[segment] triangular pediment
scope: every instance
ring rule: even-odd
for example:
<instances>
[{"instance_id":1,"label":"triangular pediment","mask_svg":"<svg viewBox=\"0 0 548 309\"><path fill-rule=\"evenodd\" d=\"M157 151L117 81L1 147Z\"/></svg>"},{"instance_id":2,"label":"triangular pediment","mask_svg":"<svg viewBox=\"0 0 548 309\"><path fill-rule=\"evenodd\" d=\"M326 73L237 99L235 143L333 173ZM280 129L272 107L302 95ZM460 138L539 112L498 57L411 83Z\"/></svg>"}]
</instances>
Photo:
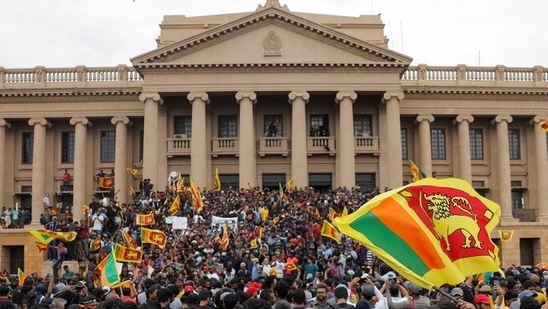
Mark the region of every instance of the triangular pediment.
<instances>
[{"instance_id":1,"label":"triangular pediment","mask_svg":"<svg viewBox=\"0 0 548 309\"><path fill-rule=\"evenodd\" d=\"M180 67L243 66L247 65L256 66L321 65L334 66L349 65L356 66L365 66L406 67L411 63L412 58L355 38L301 17L295 15L290 12L274 7L255 12L227 24L221 25L189 38L149 52L133 58L132 62L135 67L143 69L149 67Z\"/></svg>"}]
</instances>

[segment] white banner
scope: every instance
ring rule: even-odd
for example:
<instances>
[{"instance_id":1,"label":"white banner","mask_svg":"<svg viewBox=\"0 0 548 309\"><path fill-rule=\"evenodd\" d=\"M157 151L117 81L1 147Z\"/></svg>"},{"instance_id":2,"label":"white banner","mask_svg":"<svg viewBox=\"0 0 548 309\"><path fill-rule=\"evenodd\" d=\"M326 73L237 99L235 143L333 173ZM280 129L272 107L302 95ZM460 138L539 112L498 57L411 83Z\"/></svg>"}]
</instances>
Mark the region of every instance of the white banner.
<instances>
[{"instance_id":1,"label":"white banner","mask_svg":"<svg viewBox=\"0 0 548 309\"><path fill-rule=\"evenodd\" d=\"M176 216L172 217L172 229L175 230L186 230L188 227L188 221L187 217L174 217Z\"/></svg>"},{"instance_id":2,"label":"white banner","mask_svg":"<svg viewBox=\"0 0 548 309\"><path fill-rule=\"evenodd\" d=\"M212 219L211 226L215 227L216 225L218 231L222 231L222 228L226 222L231 230L236 231L237 231L238 227L238 217L230 217L226 218L222 217L212 216Z\"/></svg>"}]
</instances>

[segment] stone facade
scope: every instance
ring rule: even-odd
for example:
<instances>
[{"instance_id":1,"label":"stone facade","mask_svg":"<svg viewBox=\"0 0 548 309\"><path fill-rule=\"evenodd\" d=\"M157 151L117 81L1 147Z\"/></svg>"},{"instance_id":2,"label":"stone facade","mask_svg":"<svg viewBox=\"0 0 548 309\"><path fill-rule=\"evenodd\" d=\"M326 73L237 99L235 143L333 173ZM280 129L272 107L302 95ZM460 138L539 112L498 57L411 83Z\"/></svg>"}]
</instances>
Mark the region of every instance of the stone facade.
<instances>
[{"instance_id":1,"label":"stone facade","mask_svg":"<svg viewBox=\"0 0 548 309\"><path fill-rule=\"evenodd\" d=\"M48 193L53 203L74 204L74 219L82 219L81 205L89 203L93 194L101 194L93 177L101 170L115 173L115 190L120 203L129 202L129 191L139 188L139 179L148 178L158 188L166 187L171 170L192 176L201 188L212 188L214 170L218 168L223 183L243 187L268 185L293 178L296 186L394 188L411 181L409 160L414 160L426 174L438 177L459 177L470 181L481 193L501 204L503 216L499 230L514 230L514 239L500 244L503 265L537 263L548 259L546 219L548 215L547 193L544 176L548 175L547 138L540 128L541 122L548 114L548 68L469 67L464 65L450 67L410 66L412 58L389 50L380 16L347 17L293 12L276 1L269 1L252 12L201 17L164 16L157 49L131 59L133 66L52 69L41 67L29 69L0 69L0 145L0 200L6 207L32 207L32 228L38 226L44 194ZM13 269L16 262L9 256L13 246L24 246L24 269L28 272L40 270L42 260L26 230L1 230L0 268ZM61 191L62 176L66 168L73 177L70 191ZM126 172L127 167L138 169L136 176Z\"/></svg>"}]
</instances>

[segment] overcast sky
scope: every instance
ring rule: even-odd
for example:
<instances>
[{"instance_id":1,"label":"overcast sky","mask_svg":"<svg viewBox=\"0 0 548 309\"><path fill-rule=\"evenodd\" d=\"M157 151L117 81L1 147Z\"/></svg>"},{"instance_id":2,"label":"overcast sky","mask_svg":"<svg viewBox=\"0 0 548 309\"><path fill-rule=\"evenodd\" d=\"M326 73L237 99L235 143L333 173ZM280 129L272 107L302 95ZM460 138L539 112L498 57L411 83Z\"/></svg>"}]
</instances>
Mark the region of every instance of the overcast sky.
<instances>
[{"instance_id":1,"label":"overcast sky","mask_svg":"<svg viewBox=\"0 0 548 309\"><path fill-rule=\"evenodd\" d=\"M420 64L454 66L458 64L490 66L501 64L511 67L531 67L535 65L548 66L548 28L545 21L548 4L545 0L312 0L280 0L281 5L286 4L291 11L353 16L373 14L380 14L385 25L385 35L390 39L389 47L414 58L413 65ZM159 25L164 15L181 15L192 16L254 11L259 4L264 4L265 0L50 0L0 0L0 66L7 68L29 68L39 65L53 68L83 65L90 67L130 64L129 59L156 48L155 40L160 32Z\"/></svg>"}]
</instances>

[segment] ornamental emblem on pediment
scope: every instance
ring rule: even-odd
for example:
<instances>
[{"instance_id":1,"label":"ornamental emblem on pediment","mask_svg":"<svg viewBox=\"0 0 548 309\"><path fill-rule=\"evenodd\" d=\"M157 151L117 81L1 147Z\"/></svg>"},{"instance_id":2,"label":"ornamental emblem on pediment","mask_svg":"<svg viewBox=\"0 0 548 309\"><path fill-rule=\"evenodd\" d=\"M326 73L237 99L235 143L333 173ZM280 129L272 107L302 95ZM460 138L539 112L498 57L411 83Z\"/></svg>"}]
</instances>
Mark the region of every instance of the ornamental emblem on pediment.
<instances>
[{"instance_id":1,"label":"ornamental emblem on pediment","mask_svg":"<svg viewBox=\"0 0 548 309\"><path fill-rule=\"evenodd\" d=\"M281 56L281 52L282 42L280 38L278 37L274 31L270 31L264 39L263 42L264 52L264 56Z\"/></svg>"}]
</instances>

